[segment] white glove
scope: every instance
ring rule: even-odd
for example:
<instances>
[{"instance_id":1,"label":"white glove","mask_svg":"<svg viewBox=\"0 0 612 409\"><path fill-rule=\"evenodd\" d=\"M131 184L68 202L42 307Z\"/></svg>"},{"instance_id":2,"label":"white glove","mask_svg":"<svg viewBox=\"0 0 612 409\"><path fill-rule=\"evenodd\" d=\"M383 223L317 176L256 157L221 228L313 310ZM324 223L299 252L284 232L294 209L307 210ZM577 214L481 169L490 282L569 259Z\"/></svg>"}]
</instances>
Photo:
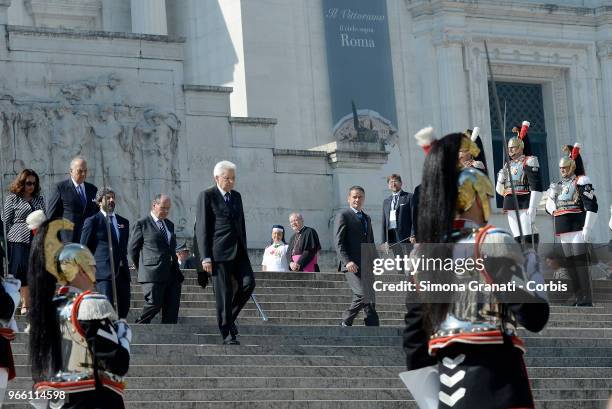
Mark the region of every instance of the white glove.
<instances>
[{"instance_id":1,"label":"white glove","mask_svg":"<svg viewBox=\"0 0 612 409\"><path fill-rule=\"evenodd\" d=\"M505 182L505 173L504 169L500 169L497 176L497 183L503 185Z\"/></svg>"},{"instance_id":2,"label":"white glove","mask_svg":"<svg viewBox=\"0 0 612 409\"><path fill-rule=\"evenodd\" d=\"M529 207L527 211L529 218L531 224L534 224L536 218L538 205L542 196L542 192L532 191L530 195L530 200Z\"/></svg>"},{"instance_id":3,"label":"white glove","mask_svg":"<svg viewBox=\"0 0 612 409\"><path fill-rule=\"evenodd\" d=\"M610 210L611 214L609 222L609 227L611 231L612 229L612 206L611 204Z\"/></svg>"},{"instance_id":4,"label":"white glove","mask_svg":"<svg viewBox=\"0 0 612 409\"><path fill-rule=\"evenodd\" d=\"M118 338L121 345L130 353L130 344L132 340L132 333L131 329L124 318L114 322L116 329Z\"/></svg>"},{"instance_id":5,"label":"white glove","mask_svg":"<svg viewBox=\"0 0 612 409\"><path fill-rule=\"evenodd\" d=\"M548 197L546 203L546 210L549 214L553 215L554 211L556 211L557 210L556 205L554 201L551 197Z\"/></svg>"},{"instance_id":6,"label":"white glove","mask_svg":"<svg viewBox=\"0 0 612 409\"><path fill-rule=\"evenodd\" d=\"M502 169L498 172L497 179L496 187L496 191L499 195L503 196L504 192L504 185L506 177L504 169Z\"/></svg>"},{"instance_id":7,"label":"white glove","mask_svg":"<svg viewBox=\"0 0 612 409\"><path fill-rule=\"evenodd\" d=\"M582 231L583 238L585 243L587 243L591 242L592 236L592 231L596 221L597 217L597 213L591 212L592 211L587 211L587 212L584 225Z\"/></svg>"},{"instance_id":8,"label":"white glove","mask_svg":"<svg viewBox=\"0 0 612 409\"><path fill-rule=\"evenodd\" d=\"M592 238L592 235L590 230L586 228L583 228L582 233L583 241L586 243L590 243Z\"/></svg>"},{"instance_id":9,"label":"white glove","mask_svg":"<svg viewBox=\"0 0 612 409\"><path fill-rule=\"evenodd\" d=\"M538 284L544 284L544 278L540 270L539 258L537 254L534 249L529 248L523 252L524 262L524 266L525 277L527 281L532 281ZM541 298L545 300L549 300L546 291L535 291L536 294Z\"/></svg>"},{"instance_id":10,"label":"white glove","mask_svg":"<svg viewBox=\"0 0 612 409\"><path fill-rule=\"evenodd\" d=\"M548 190L548 197L554 200L558 196L561 191L561 188L559 184L557 183L551 183Z\"/></svg>"}]
</instances>

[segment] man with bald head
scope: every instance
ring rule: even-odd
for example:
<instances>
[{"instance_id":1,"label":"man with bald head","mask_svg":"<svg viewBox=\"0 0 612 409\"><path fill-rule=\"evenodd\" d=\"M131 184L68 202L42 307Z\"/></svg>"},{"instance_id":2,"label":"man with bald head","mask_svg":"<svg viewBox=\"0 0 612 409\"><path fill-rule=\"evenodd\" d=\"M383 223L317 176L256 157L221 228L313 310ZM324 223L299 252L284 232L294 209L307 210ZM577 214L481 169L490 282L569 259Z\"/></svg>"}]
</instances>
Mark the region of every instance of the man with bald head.
<instances>
[{"instance_id":1,"label":"man with bald head","mask_svg":"<svg viewBox=\"0 0 612 409\"><path fill-rule=\"evenodd\" d=\"M294 233L290 239L286 255L288 265L292 271L300 271L311 272L320 271L317 262L318 253L321 249L321 247L317 232L313 228L305 226L303 216L299 213L295 212L290 214L289 221L290 225Z\"/></svg>"},{"instance_id":2,"label":"man with bald head","mask_svg":"<svg viewBox=\"0 0 612 409\"><path fill-rule=\"evenodd\" d=\"M82 156L76 156L71 160L69 172L70 178L59 183L52 189L49 202L47 207L48 211L49 219L58 218L66 218L74 223L74 228L72 232L64 230L60 233L63 241L79 243L84 220L98 212L98 207L95 201L97 190L96 186L85 181L87 177L87 162Z\"/></svg>"},{"instance_id":3,"label":"man with bald head","mask_svg":"<svg viewBox=\"0 0 612 409\"><path fill-rule=\"evenodd\" d=\"M162 315L162 324L177 324L180 303L181 287L184 277L180 270L178 260L175 252L176 246L176 236L174 232L174 225L168 218L171 207L171 199L166 195L158 193L153 200L150 214L134 223L130 236L128 247L128 254L138 273L138 282L141 284L145 300L142 313L136 322L148 325L161 309Z\"/></svg>"}]
</instances>

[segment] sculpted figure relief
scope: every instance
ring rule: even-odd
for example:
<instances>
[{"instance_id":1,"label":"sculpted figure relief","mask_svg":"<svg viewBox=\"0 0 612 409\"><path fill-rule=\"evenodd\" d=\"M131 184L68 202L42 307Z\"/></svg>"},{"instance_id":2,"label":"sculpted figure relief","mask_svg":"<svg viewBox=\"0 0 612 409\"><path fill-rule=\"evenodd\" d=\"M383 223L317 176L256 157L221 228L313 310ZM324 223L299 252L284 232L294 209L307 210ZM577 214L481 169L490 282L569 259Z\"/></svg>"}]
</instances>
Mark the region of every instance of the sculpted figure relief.
<instances>
[{"instance_id":1,"label":"sculpted figure relief","mask_svg":"<svg viewBox=\"0 0 612 409\"><path fill-rule=\"evenodd\" d=\"M94 78L84 79L61 85L55 97L43 99L21 96L10 90L4 90L0 96L0 144L2 151L0 167L8 170L9 175L4 176L6 183L25 166L35 168L40 174L43 188L54 182L58 175L65 174L67 164L74 155L81 154L89 159L91 176L98 184L102 184L101 152L104 156L107 183L123 193L128 217L140 215L148 207L148 199L162 190L172 196L175 210L178 217L177 232L183 231L186 222L178 166L178 151L181 123L176 114L150 106L144 107L128 103L121 86L121 78L114 73ZM145 203L140 203L139 198L147 198Z\"/></svg>"}]
</instances>

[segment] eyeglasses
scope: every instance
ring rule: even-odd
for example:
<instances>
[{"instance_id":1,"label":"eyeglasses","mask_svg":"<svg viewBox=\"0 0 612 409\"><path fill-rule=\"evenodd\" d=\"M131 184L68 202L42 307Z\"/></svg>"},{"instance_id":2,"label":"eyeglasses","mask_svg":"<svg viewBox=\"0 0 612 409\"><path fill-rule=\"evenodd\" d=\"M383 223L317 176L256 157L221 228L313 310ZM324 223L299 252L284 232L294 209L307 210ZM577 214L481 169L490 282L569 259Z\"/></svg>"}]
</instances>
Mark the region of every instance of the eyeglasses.
<instances>
[{"instance_id":1,"label":"eyeglasses","mask_svg":"<svg viewBox=\"0 0 612 409\"><path fill-rule=\"evenodd\" d=\"M36 182L26 181L25 184L27 186L35 186L36 184Z\"/></svg>"}]
</instances>

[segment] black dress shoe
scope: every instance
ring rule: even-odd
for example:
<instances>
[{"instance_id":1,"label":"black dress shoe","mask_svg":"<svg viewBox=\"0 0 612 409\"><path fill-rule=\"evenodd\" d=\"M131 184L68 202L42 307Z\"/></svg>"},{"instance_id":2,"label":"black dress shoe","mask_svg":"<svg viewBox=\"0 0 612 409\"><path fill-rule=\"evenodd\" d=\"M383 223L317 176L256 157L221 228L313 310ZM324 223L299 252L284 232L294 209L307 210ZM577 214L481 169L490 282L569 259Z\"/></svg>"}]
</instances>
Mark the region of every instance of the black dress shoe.
<instances>
[{"instance_id":1,"label":"black dress shoe","mask_svg":"<svg viewBox=\"0 0 612 409\"><path fill-rule=\"evenodd\" d=\"M340 326L343 327L351 327L352 325L353 324L349 324L344 321L341 321Z\"/></svg>"},{"instance_id":2,"label":"black dress shoe","mask_svg":"<svg viewBox=\"0 0 612 409\"><path fill-rule=\"evenodd\" d=\"M240 343L237 339L233 338L229 339L225 339L223 342L223 345L240 345Z\"/></svg>"}]
</instances>

